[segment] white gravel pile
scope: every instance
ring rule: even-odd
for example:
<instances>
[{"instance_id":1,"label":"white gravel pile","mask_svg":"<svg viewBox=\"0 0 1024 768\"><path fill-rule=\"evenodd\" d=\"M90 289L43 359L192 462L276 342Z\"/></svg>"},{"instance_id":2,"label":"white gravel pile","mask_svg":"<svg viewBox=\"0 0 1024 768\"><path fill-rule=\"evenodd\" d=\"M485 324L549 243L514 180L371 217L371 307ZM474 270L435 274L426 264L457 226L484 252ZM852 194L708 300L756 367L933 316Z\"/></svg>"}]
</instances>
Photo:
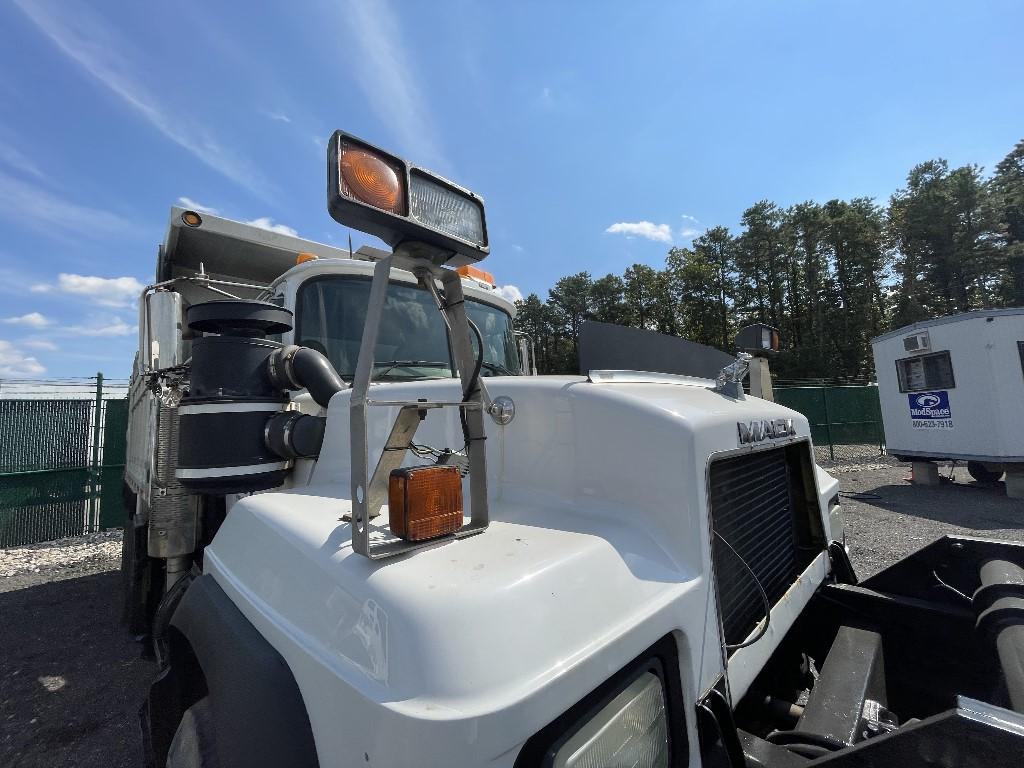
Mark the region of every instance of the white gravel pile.
<instances>
[{"instance_id":1,"label":"white gravel pile","mask_svg":"<svg viewBox=\"0 0 1024 768\"><path fill-rule=\"evenodd\" d=\"M116 529L82 536L0 550L0 579L24 576L30 574L47 574L51 580L59 579L64 571L68 576L79 575L84 572L110 569L112 563L118 563L120 558L122 535L121 530ZM3 586L0 582L0 592Z\"/></svg>"}]
</instances>

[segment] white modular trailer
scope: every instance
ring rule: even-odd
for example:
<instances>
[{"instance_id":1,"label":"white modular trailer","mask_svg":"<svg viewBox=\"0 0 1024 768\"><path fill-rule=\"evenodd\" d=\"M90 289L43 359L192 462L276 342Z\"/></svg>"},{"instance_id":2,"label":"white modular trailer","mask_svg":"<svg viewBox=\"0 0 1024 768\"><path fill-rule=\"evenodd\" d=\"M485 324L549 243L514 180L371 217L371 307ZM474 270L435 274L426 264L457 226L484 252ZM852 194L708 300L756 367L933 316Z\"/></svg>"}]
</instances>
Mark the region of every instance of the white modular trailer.
<instances>
[{"instance_id":1,"label":"white modular trailer","mask_svg":"<svg viewBox=\"0 0 1024 768\"><path fill-rule=\"evenodd\" d=\"M953 459L1005 465L1024 461L1024 308L980 310L916 323L876 337L872 342L888 454L901 457L934 460Z\"/></svg>"}]
</instances>

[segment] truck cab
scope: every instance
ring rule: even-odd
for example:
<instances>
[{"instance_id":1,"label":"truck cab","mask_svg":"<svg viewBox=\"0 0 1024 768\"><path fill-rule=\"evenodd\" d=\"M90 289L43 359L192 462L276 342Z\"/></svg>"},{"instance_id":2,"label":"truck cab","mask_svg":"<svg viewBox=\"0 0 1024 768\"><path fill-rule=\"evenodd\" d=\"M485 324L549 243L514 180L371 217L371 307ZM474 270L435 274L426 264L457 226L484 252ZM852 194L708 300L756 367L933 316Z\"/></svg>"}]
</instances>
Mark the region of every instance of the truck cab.
<instances>
[{"instance_id":1,"label":"truck cab","mask_svg":"<svg viewBox=\"0 0 1024 768\"><path fill-rule=\"evenodd\" d=\"M489 253L483 200L478 195L340 130L328 146L328 209L339 222L381 237L393 250L347 252L175 208L154 282L140 300L140 351L132 384L126 500L125 578L129 624L150 646L160 668L140 717L150 763L171 766L752 766L935 764L1008 765L1023 743L1024 554L1019 546L973 539L943 539L867 581L859 583L844 547L837 482L815 464L808 423L799 413L743 392L750 356L741 353L713 379L640 371L592 370L578 376L534 376L513 329L514 310L476 265Z\"/></svg>"}]
</instances>

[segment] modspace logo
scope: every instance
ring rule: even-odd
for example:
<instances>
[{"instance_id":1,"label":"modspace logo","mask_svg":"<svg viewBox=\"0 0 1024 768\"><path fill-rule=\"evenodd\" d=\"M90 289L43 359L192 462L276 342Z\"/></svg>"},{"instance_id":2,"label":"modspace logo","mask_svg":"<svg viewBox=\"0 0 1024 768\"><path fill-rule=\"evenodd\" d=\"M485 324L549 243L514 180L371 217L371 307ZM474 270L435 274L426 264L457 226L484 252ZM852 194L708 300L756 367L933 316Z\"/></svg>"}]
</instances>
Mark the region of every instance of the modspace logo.
<instances>
[{"instance_id":1,"label":"modspace logo","mask_svg":"<svg viewBox=\"0 0 1024 768\"><path fill-rule=\"evenodd\" d=\"M947 392L925 392L908 395L911 418L927 420L932 419L951 419L951 413Z\"/></svg>"}]
</instances>

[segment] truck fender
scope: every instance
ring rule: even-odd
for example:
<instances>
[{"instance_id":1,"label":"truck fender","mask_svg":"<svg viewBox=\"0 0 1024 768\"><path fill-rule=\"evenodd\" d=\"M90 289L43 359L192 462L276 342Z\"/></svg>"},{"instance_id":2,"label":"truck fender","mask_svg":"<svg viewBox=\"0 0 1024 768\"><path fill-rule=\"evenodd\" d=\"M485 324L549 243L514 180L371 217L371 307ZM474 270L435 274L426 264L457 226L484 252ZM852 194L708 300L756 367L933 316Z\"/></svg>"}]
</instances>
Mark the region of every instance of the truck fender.
<instances>
[{"instance_id":1,"label":"truck fender","mask_svg":"<svg viewBox=\"0 0 1024 768\"><path fill-rule=\"evenodd\" d=\"M183 596L170 622L170 663L154 682L142 714L144 739L152 764L164 766L171 740L185 710L203 695L209 695L220 766L255 768L287 765L299 768L318 768L318 759L307 711L293 674L284 659L250 623L208 573L195 579Z\"/></svg>"}]
</instances>

